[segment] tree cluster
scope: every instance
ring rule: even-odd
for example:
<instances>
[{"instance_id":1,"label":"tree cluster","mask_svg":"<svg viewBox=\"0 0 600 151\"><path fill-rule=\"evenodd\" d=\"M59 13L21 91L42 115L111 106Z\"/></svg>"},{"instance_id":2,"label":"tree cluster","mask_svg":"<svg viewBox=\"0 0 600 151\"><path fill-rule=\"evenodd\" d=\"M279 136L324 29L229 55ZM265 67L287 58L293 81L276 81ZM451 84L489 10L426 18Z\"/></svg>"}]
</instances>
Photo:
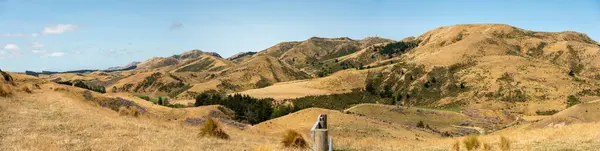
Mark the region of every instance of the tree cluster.
<instances>
[{"instance_id":1,"label":"tree cluster","mask_svg":"<svg viewBox=\"0 0 600 151\"><path fill-rule=\"evenodd\" d=\"M234 111L236 120L252 124L256 124L270 119L273 112L272 99L259 99L251 97L247 95L235 94L233 95L223 96L217 93L206 92L199 94L196 98L195 106L212 105L222 105Z\"/></svg>"}]
</instances>

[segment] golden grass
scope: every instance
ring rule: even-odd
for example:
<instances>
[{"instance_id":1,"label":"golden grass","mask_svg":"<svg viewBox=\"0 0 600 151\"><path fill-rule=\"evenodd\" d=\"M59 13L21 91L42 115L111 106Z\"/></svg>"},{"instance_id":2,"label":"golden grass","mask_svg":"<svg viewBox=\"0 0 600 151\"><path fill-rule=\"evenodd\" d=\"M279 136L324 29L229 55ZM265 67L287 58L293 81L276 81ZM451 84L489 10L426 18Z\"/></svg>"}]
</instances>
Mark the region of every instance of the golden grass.
<instances>
[{"instance_id":1,"label":"golden grass","mask_svg":"<svg viewBox=\"0 0 600 151\"><path fill-rule=\"evenodd\" d=\"M483 143L483 150L486 151L491 151L493 147L493 146L487 143Z\"/></svg>"},{"instance_id":2,"label":"golden grass","mask_svg":"<svg viewBox=\"0 0 600 151\"><path fill-rule=\"evenodd\" d=\"M118 112L119 112L120 115L127 116L139 117L141 115L141 111L140 113L137 108L132 106L126 107L122 106L124 107L120 107Z\"/></svg>"},{"instance_id":3,"label":"golden grass","mask_svg":"<svg viewBox=\"0 0 600 151\"><path fill-rule=\"evenodd\" d=\"M207 119L206 123L202 126L201 132L199 134L200 136L205 137L213 137L221 139L229 139L230 137L229 135L224 132L224 130L222 130L216 121L211 118L207 118Z\"/></svg>"},{"instance_id":4,"label":"golden grass","mask_svg":"<svg viewBox=\"0 0 600 151\"><path fill-rule=\"evenodd\" d=\"M500 136L500 149L503 151L509 151L511 147L511 143L509 139L508 138L504 136Z\"/></svg>"},{"instance_id":5,"label":"golden grass","mask_svg":"<svg viewBox=\"0 0 600 151\"><path fill-rule=\"evenodd\" d=\"M300 148L307 148L308 146L307 142L305 140L301 134L293 130L287 130L284 135L281 142L285 147Z\"/></svg>"},{"instance_id":6,"label":"golden grass","mask_svg":"<svg viewBox=\"0 0 600 151\"><path fill-rule=\"evenodd\" d=\"M455 151L460 151L460 141L458 140L456 140L452 146L452 149L450 150Z\"/></svg>"},{"instance_id":7,"label":"golden grass","mask_svg":"<svg viewBox=\"0 0 600 151\"><path fill-rule=\"evenodd\" d=\"M253 151L272 151L272 148L267 146L268 145L266 145L262 144L264 145L259 145L259 146L253 149Z\"/></svg>"},{"instance_id":8,"label":"golden grass","mask_svg":"<svg viewBox=\"0 0 600 151\"><path fill-rule=\"evenodd\" d=\"M463 144L464 144L466 149L470 151L471 150L475 150L479 148L481 144L481 143L478 138L479 137L475 135L471 135L466 137L463 139Z\"/></svg>"},{"instance_id":9,"label":"golden grass","mask_svg":"<svg viewBox=\"0 0 600 151\"><path fill-rule=\"evenodd\" d=\"M24 92L28 93L32 93L33 92L30 87L25 85L26 86L21 87L21 90Z\"/></svg>"},{"instance_id":10,"label":"golden grass","mask_svg":"<svg viewBox=\"0 0 600 151\"><path fill-rule=\"evenodd\" d=\"M12 94L12 92L10 86L2 84L0 84L0 96L3 97L11 96Z\"/></svg>"}]
</instances>

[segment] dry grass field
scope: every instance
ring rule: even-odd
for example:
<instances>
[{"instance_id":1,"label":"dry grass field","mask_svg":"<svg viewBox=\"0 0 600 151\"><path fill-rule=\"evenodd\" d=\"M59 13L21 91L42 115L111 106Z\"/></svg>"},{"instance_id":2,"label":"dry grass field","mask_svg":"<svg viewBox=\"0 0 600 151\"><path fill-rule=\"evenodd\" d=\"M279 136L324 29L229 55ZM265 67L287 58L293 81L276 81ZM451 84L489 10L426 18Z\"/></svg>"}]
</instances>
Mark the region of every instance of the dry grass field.
<instances>
[{"instance_id":1,"label":"dry grass field","mask_svg":"<svg viewBox=\"0 0 600 151\"><path fill-rule=\"evenodd\" d=\"M334 138L334 150L440 150L466 150L470 147L481 146L477 150L507 150L502 147L510 146L510 150L600 150L600 130L600 101L600 73L600 45L583 33L571 32L537 32L499 24L467 24L440 27L427 32L420 36L397 41L375 37L358 40L347 38L325 38L313 37L304 41L283 42L259 52L233 59L225 59L215 53L193 50L168 57L154 57L138 64L137 69L110 72L102 71L82 73L43 74L38 77L8 72L12 78L0 77L0 150L309 150L286 147L281 143L284 134L295 134L291 137L302 136L310 147L313 143L309 131L319 114L328 113L329 133ZM243 123L232 110L220 105L179 108L171 108L138 98L141 94L150 97L167 96L171 104L194 104L195 95L208 90L224 94L240 93L259 98L290 99L309 96L349 93L372 94L358 96L384 98L406 106L375 104L360 104L341 110L308 108L252 125ZM108 93L97 93L81 88L53 83L83 81L105 86ZM222 139L204 136L214 133L200 133L207 129L216 130ZM243 113L254 113L253 109L244 109ZM217 123L205 122L213 118ZM342 100L315 100L332 102ZM408 46L401 51L399 46Z\"/></svg>"}]
</instances>

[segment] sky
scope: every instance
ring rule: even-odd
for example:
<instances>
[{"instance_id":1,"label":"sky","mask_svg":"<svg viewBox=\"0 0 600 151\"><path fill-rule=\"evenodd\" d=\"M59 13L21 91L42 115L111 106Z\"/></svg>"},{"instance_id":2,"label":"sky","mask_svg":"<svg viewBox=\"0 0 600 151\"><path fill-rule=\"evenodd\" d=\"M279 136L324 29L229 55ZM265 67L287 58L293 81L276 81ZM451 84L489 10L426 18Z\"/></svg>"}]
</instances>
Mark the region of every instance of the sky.
<instances>
[{"instance_id":1,"label":"sky","mask_svg":"<svg viewBox=\"0 0 600 151\"><path fill-rule=\"evenodd\" d=\"M600 41L600 1L587 0L569 1L525 1L517 0L487 1L425 1L347 0L341 1L329 0L325 2L317 1L237 1L147 0L143 1L127 0L87 0L83 1L71 0L0 0L0 69L13 72L36 71L63 71L85 69L105 69L109 67L124 65L134 61L143 61L152 57L161 56L165 57L195 49L219 53L224 58L239 52L263 50L280 42L289 41L302 41L314 36L321 37L348 37L355 39L376 36L397 40L410 36L416 37L429 30L442 26L461 24L498 23L536 31L575 31L585 33L596 41Z\"/></svg>"}]
</instances>

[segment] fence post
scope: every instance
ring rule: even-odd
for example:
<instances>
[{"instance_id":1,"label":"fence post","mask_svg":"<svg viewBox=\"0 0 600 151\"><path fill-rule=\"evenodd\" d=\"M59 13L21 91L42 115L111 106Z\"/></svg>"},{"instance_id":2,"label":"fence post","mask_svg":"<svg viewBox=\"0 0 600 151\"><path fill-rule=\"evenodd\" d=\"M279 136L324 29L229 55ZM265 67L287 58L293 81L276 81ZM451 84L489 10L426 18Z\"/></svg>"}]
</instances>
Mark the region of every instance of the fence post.
<instances>
[{"instance_id":1,"label":"fence post","mask_svg":"<svg viewBox=\"0 0 600 151\"><path fill-rule=\"evenodd\" d=\"M328 151L332 149L330 145L332 138L328 136L327 119L327 115L325 114L320 114L315 124L311 130L313 134L314 143L313 150L316 151Z\"/></svg>"}]
</instances>

